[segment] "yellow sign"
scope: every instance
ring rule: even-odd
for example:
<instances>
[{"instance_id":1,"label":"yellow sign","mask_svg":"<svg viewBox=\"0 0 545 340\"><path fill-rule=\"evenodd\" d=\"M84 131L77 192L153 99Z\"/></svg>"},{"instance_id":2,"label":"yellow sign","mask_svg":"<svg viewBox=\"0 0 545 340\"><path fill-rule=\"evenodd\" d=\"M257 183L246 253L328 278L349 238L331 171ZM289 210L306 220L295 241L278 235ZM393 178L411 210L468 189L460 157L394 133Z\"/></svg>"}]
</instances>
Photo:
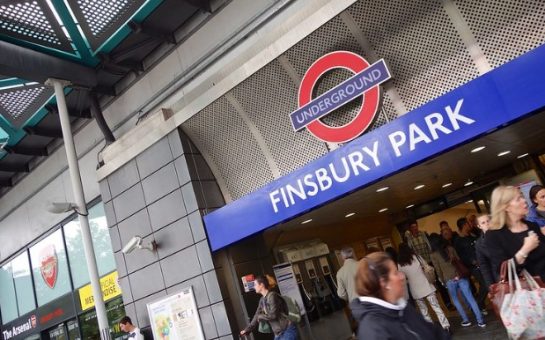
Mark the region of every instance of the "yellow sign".
<instances>
[{"instance_id":1,"label":"yellow sign","mask_svg":"<svg viewBox=\"0 0 545 340\"><path fill-rule=\"evenodd\" d=\"M101 278L100 281L103 296L103 300L107 301L122 294L120 287L117 282L118 276L117 270ZM90 308L94 307L94 299L91 285L89 284L79 289L79 294L82 311L86 310Z\"/></svg>"}]
</instances>

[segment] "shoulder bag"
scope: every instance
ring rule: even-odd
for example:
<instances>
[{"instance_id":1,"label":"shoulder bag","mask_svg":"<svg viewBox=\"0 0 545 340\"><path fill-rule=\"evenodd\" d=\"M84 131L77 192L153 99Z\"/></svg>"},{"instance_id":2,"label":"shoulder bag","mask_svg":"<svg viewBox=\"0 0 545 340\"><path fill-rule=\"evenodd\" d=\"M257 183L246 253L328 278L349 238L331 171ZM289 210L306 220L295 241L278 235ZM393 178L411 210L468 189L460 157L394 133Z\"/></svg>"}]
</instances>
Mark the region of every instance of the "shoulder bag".
<instances>
[{"instance_id":1,"label":"shoulder bag","mask_svg":"<svg viewBox=\"0 0 545 340\"><path fill-rule=\"evenodd\" d=\"M430 284L434 284L436 279L435 268L430 265L423 260L420 256L416 255L416 257L424 274L426 278Z\"/></svg>"}]
</instances>

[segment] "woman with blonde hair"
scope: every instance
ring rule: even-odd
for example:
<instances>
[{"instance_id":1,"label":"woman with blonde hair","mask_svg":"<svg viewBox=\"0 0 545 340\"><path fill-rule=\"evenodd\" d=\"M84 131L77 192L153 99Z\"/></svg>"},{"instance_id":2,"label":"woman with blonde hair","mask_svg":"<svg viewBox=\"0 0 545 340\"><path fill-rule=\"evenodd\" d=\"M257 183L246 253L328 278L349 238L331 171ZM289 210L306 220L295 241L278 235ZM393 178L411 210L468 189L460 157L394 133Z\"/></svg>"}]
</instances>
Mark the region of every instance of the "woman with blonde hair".
<instances>
[{"instance_id":1,"label":"woman with blonde hair","mask_svg":"<svg viewBox=\"0 0 545 340\"><path fill-rule=\"evenodd\" d=\"M518 267L526 269L530 274L539 276L545 280L545 231L542 231L538 225L524 219L528 211L528 204L518 188L511 186L499 186L492 192L491 201L491 220L489 230L485 236L485 244L489 251L493 271L495 275L499 276L501 265L503 261L513 258Z\"/></svg>"}]
</instances>

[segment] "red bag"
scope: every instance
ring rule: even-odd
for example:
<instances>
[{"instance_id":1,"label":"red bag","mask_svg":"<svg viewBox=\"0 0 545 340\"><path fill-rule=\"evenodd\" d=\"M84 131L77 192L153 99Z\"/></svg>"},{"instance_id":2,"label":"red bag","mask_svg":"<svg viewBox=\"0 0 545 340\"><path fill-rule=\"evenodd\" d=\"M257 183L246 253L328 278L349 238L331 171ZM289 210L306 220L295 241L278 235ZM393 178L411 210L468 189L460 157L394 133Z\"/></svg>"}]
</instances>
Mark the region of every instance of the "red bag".
<instances>
[{"instance_id":1,"label":"red bag","mask_svg":"<svg viewBox=\"0 0 545 340\"><path fill-rule=\"evenodd\" d=\"M500 273L500 278L498 283L493 284L489 287L489 291L488 296L492 304L494 312L499 319L501 319L500 311L506 294L510 293L509 281L507 276L508 272L508 260L502 262ZM531 288L528 282L524 277L519 275L520 279L521 287L526 290L530 290ZM533 276L534 279L540 287L545 288L545 284L544 283L539 276Z\"/></svg>"}]
</instances>

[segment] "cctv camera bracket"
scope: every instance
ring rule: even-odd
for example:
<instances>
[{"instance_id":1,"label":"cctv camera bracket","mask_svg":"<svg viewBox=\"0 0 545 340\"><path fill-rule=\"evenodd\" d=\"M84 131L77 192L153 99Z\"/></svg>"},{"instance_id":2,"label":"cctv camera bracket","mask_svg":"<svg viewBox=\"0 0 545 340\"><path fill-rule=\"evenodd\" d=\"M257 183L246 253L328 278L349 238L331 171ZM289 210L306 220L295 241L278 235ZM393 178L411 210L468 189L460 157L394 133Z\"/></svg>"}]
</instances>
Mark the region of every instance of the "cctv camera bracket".
<instances>
[{"instance_id":1,"label":"cctv camera bracket","mask_svg":"<svg viewBox=\"0 0 545 340\"><path fill-rule=\"evenodd\" d=\"M145 245L141 245L141 244L137 247L140 249L146 249L152 252L155 252L157 249L157 244L155 240L154 240L149 243L150 244Z\"/></svg>"}]
</instances>

